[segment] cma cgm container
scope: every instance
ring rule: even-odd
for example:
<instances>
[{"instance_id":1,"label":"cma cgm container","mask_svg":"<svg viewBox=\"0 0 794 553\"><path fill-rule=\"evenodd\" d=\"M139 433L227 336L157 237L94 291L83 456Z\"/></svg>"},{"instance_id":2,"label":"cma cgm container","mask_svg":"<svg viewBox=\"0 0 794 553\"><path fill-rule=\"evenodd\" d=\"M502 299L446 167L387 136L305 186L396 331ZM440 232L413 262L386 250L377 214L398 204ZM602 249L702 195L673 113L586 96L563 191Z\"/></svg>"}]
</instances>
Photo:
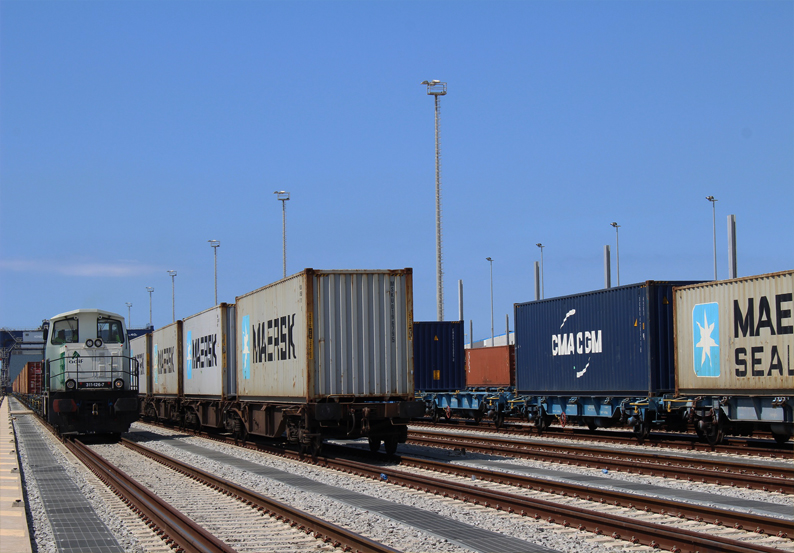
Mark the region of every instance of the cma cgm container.
<instances>
[{"instance_id":1,"label":"cma cgm container","mask_svg":"<svg viewBox=\"0 0 794 553\"><path fill-rule=\"evenodd\" d=\"M760 428L771 431L780 442L792 436L792 402L794 394L794 308L794 270L732 280L710 282L675 289L676 371L676 385L679 395L695 398L691 418L697 422L697 430L711 441L720 439L723 431L747 433Z\"/></svg>"},{"instance_id":2,"label":"cma cgm container","mask_svg":"<svg viewBox=\"0 0 794 553\"><path fill-rule=\"evenodd\" d=\"M415 388L417 392L455 391L464 389L466 385L465 376L464 335L464 321L431 321L429 322L415 322L413 328L414 375Z\"/></svg>"},{"instance_id":3,"label":"cma cgm container","mask_svg":"<svg viewBox=\"0 0 794 553\"><path fill-rule=\"evenodd\" d=\"M249 433L275 437L285 432L288 440L317 450L325 437L355 438L368 435L371 448L376 449L385 440L387 452L395 452L398 443L406 440L408 420L424 413L424 404L414 401L413 348L413 294L411 269L370 271L355 270L325 271L306 269L300 273L236 298L237 344L237 398L240 410L226 413L224 423L238 435Z\"/></svg>"},{"instance_id":4,"label":"cma cgm container","mask_svg":"<svg viewBox=\"0 0 794 553\"><path fill-rule=\"evenodd\" d=\"M139 373L138 378L139 385L138 392L140 397L145 397L151 393L152 371L152 339L151 334L144 334L136 338L130 339L130 344L131 356L136 359Z\"/></svg>"},{"instance_id":5,"label":"cma cgm container","mask_svg":"<svg viewBox=\"0 0 794 553\"><path fill-rule=\"evenodd\" d=\"M510 345L501 346L466 349L466 383L469 388L507 388L515 385L515 345Z\"/></svg>"},{"instance_id":6,"label":"cma cgm container","mask_svg":"<svg viewBox=\"0 0 794 553\"><path fill-rule=\"evenodd\" d=\"M633 400L659 396L674 391L673 286L691 283L646 281L642 283L515 305L516 345L516 387L518 392L531 396L528 418L543 426L548 422L545 415L556 415L564 422L573 416L592 427L628 424L643 433L647 432L661 410L654 402L647 402L650 406Z\"/></svg>"}]
</instances>

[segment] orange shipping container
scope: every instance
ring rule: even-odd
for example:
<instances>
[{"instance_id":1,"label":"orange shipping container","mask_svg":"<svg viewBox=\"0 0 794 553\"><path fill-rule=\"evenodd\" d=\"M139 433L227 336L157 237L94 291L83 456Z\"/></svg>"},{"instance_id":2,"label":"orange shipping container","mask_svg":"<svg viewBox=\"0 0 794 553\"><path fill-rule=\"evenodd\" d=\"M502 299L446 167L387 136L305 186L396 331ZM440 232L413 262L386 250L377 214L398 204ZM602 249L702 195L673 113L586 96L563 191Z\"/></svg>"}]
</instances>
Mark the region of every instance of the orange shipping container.
<instances>
[{"instance_id":1,"label":"orange shipping container","mask_svg":"<svg viewBox=\"0 0 794 553\"><path fill-rule=\"evenodd\" d=\"M509 387L515 385L515 346L502 346L466 349L466 383L468 388L479 387Z\"/></svg>"}]
</instances>

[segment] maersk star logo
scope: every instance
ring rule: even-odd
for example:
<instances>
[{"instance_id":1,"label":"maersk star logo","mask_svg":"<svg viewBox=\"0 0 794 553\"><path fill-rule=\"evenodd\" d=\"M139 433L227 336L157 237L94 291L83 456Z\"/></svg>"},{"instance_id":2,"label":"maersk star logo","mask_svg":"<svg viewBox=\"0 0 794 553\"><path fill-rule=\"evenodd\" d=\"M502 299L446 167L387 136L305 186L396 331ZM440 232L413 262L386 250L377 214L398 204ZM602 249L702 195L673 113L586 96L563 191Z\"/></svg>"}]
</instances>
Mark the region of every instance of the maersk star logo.
<instances>
[{"instance_id":1,"label":"maersk star logo","mask_svg":"<svg viewBox=\"0 0 794 553\"><path fill-rule=\"evenodd\" d=\"M717 302L708 304L699 304L694 307L692 316L693 324L693 364L695 372L698 377L720 377L719 320L719 306Z\"/></svg>"},{"instance_id":2,"label":"maersk star logo","mask_svg":"<svg viewBox=\"0 0 794 553\"><path fill-rule=\"evenodd\" d=\"M243 365L242 370L244 379L250 379L250 323L250 315L245 315L242 320L242 326L241 330L242 334L242 355L243 359L242 361Z\"/></svg>"},{"instance_id":3,"label":"maersk star logo","mask_svg":"<svg viewBox=\"0 0 794 553\"><path fill-rule=\"evenodd\" d=\"M187 342L186 365L186 375L187 379L192 379L192 362L193 358L192 343L192 331L187 331Z\"/></svg>"}]
</instances>

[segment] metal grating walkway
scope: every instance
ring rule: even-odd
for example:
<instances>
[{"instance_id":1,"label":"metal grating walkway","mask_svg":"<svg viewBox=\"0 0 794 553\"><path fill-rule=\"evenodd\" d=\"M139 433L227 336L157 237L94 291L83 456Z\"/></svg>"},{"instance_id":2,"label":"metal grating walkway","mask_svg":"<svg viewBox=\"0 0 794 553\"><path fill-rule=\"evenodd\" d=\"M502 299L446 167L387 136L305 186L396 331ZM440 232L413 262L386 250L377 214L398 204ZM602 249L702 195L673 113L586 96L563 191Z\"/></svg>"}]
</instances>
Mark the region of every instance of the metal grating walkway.
<instances>
[{"instance_id":1,"label":"metal grating walkway","mask_svg":"<svg viewBox=\"0 0 794 553\"><path fill-rule=\"evenodd\" d=\"M29 472L25 476L29 483L32 479L36 482L44 509L53 531L58 551L65 553L123 553L123 549L98 516L81 491L68 475L63 467L57 464L43 437L36 430L32 415L16 417L15 426L18 439L23 445L28 458Z\"/></svg>"},{"instance_id":2,"label":"metal grating walkway","mask_svg":"<svg viewBox=\"0 0 794 553\"><path fill-rule=\"evenodd\" d=\"M330 497L350 505L383 515L394 520L419 529L457 544L484 553L554 553L552 549L452 520L432 512L383 500L311 480L311 479L257 464L216 451L186 443L179 439L169 439L159 435L144 433L135 433L147 435L155 440L163 440L172 446L193 454L205 457L242 470L284 483L302 490Z\"/></svg>"}]
</instances>

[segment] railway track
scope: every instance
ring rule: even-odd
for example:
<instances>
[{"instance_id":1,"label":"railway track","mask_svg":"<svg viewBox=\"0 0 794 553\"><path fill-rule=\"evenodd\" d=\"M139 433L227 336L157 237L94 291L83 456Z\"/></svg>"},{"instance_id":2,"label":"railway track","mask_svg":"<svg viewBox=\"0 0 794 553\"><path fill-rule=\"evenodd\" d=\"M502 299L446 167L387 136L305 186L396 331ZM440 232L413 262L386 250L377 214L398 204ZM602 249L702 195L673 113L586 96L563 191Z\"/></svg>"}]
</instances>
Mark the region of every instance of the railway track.
<instances>
[{"instance_id":1,"label":"railway track","mask_svg":"<svg viewBox=\"0 0 794 553\"><path fill-rule=\"evenodd\" d=\"M248 442L237 445L376 480L527 517L565 528L607 536L635 544L681 552L688 551L777 552L794 549L794 542L786 538L791 530L791 522L783 520L717 509L710 509L673 502L576 486L505 474L404 457L390 458L400 463L399 468L335 457L312 459L279 447ZM350 449L330 447L328 451L340 451L350 457ZM760 542L771 540L783 546L782 550ZM437 477L440 472L453 475L453 481ZM738 535L738 539L717 535L722 532ZM483 489L483 482L491 482L496 488ZM694 523L703 527L695 530L685 528ZM478 482L473 485L467 482L473 475ZM374 455L380 462L387 456ZM661 514L666 522L657 523ZM537 492L527 497L527 490Z\"/></svg>"},{"instance_id":2,"label":"railway track","mask_svg":"<svg viewBox=\"0 0 794 553\"><path fill-rule=\"evenodd\" d=\"M488 437L479 435L451 434L435 431L412 431L408 435L408 443L433 447L458 448L484 453L505 455L543 461L601 469L621 471L637 474L656 476L790 494L794 493L794 468L753 465L731 461L664 455L657 452L650 453L638 451L615 451L587 446Z\"/></svg>"},{"instance_id":3,"label":"railway track","mask_svg":"<svg viewBox=\"0 0 794 553\"><path fill-rule=\"evenodd\" d=\"M248 490L200 470L124 440L124 446L161 464L159 471L151 460L144 468L136 461L135 475L128 475L80 442L67 443L67 447L150 524L174 550L189 553L232 553L236 551L260 551L281 549L288 543L290 551L344 550L365 553L395 553L393 549ZM183 476L179 484L175 484L172 470L192 479L186 483Z\"/></svg>"},{"instance_id":4,"label":"railway track","mask_svg":"<svg viewBox=\"0 0 794 553\"><path fill-rule=\"evenodd\" d=\"M722 453L776 459L790 459L794 454L794 444L790 443L783 445L777 443L769 437L764 440L727 436L722 444L713 446L704 442L694 434L652 433L641 445L652 448L711 453ZM530 424L510 423L497 427L490 421L483 421L476 423L472 420L454 418L433 423L429 419L412 422L412 426L427 429L441 430L448 428L477 432L506 434L519 437L538 436L536 427ZM632 432L601 430L591 430L579 427L555 427L543 431L543 437L576 441L601 442L606 444L636 446L640 444Z\"/></svg>"}]
</instances>

